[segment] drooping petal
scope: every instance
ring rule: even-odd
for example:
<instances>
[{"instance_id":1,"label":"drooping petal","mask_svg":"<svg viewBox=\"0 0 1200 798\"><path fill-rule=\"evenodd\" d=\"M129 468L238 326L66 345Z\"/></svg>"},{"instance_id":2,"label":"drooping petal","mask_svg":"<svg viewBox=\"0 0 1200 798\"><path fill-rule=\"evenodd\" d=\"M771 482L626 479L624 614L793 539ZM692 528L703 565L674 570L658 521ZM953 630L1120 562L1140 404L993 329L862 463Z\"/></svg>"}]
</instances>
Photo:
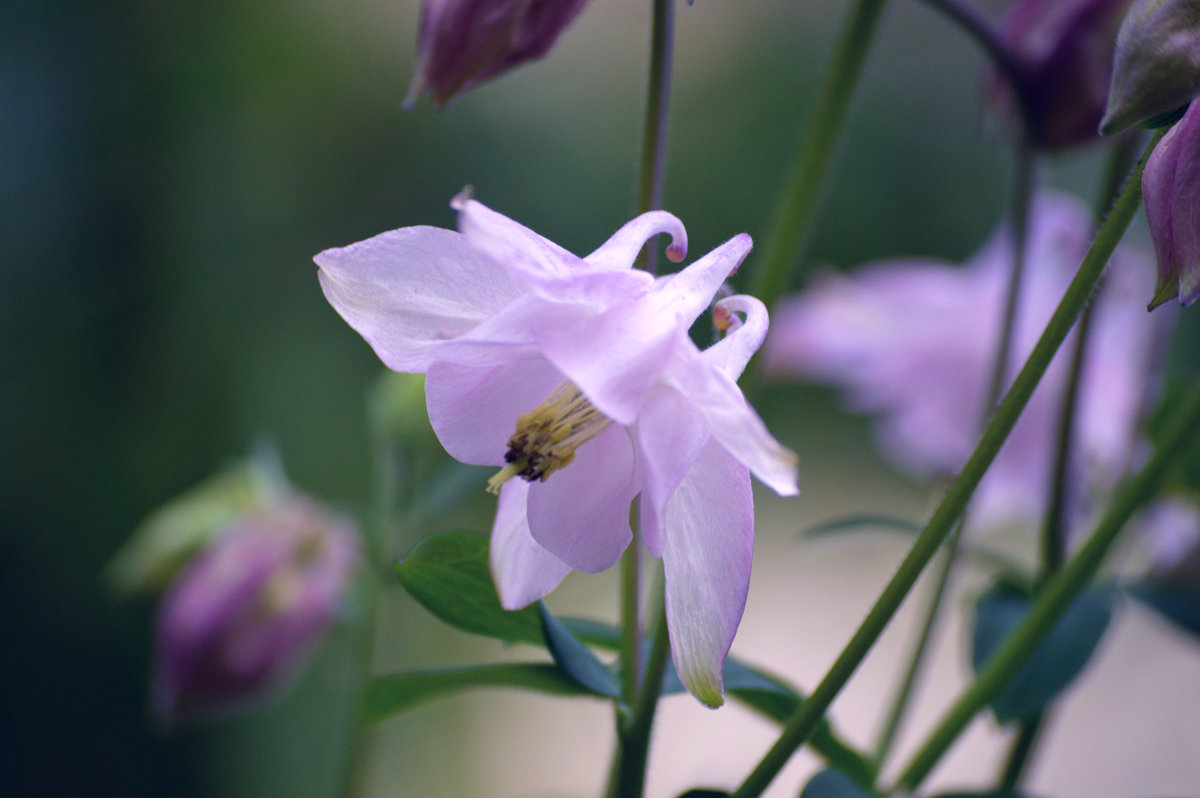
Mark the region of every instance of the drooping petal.
<instances>
[{"instance_id":1,"label":"drooping petal","mask_svg":"<svg viewBox=\"0 0 1200 798\"><path fill-rule=\"evenodd\" d=\"M689 338L679 342L668 371L668 379L691 404L715 439L760 480L781 495L788 496L798 494L796 455L777 441L769 432L759 416L750 406L732 378L721 369L707 363Z\"/></svg>"},{"instance_id":2,"label":"drooping petal","mask_svg":"<svg viewBox=\"0 0 1200 798\"><path fill-rule=\"evenodd\" d=\"M709 438L708 430L690 404L674 387L661 382L649 392L635 429L642 476L642 489L640 503L641 537L648 550L656 556L662 557L662 531L667 504Z\"/></svg>"},{"instance_id":3,"label":"drooping petal","mask_svg":"<svg viewBox=\"0 0 1200 798\"><path fill-rule=\"evenodd\" d=\"M740 234L710 252L677 274L662 278L657 281L653 292L645 301L647 306L644 312L658 314L669 314L679 321L686 330L710 304L723 283L736 272L752 247L752 238L746 234Z\"/></svg>"},{"instance_id":4,"label":"drooping petal","mask_svg":"<svg viewBox=\"0 0 1200 798\"><path fill-rule=\"evenodd\" d=\"M748 590L753 551L753 507L749 471L715 441L709 441L668 503L663 556L666 585L666 611L673 659L681 681L695 697L713 708L723 703L723 665L744 610Z\"/></svg>"},{"instance_id":5,"label":"drooping petal","mask_svg":"<svg viewBox=\"0 0 1200 798\"><path fill-rule=\"evenodd\" d=\"M558 585L570 570L568 566L537 543L530 533L526 512L529 483L519 479L513 479L504 484L500 491L496 517L491 537L489 557L491 571L502 606L509 610L520 609L548 594Z\"/></svg>"},{"instance_id":6,"label":"drooping petal","mask_svg":"<svg viewBox=\"0 0 1200 798\"><path fill-rule=\"evenodd\" d=\"M662 211L652 211L640 215L623 226L600 247L584 258L588 265L598 270L617 270L631 268L638 254L647 241L658 234L669 234L673 239L667 250L668 259L678 263L686 256L687 248L686 230L680 221L672 214Z\"/></svg>"},{"instance_id":7,"label":"drooping petal","mask_svg":"<svg viewBox=\"0 0 1200 798\"><path fill-rule=\"evenodd\" d=\"M624 428L613 425L579 448L569 465L549 475L545 481L531 484L527 503L529 525L533 538L548 551L576 570L597 574L613 565L633 538L629 523L629 508L637 486L632 444Z\"/></svg>"},{"instance_id":8,"label":"drooping petal","mask_svg":"<svg viewBox=\"0 0 1200 798\"><path fill-rule=\"evenodd\" d=\"M432 351L440 342L461 335L514 299L518 293L499 264L472 247L462 235L445 229L418 226L391 231L343 248L328 249L314 257L325 296L351 327L362 335L388 367L398 371L420 372L427 369L432 360Z\"/></svg>"},{"instance_id":9,"label":"drooping petal","mask_svg":"<svg viewBox=\"0 0 1200 798\"><path fill-rule=\"evenodd\" d=\"M458 461L477 465L503 466L509 438L515 433L518 416L536 408L562 380L562 375L541 358L527 357L515 350L498 348L490 365L468 364L438 361L429 369L426 381L426 400L431 424L445 450Z\"/></svg>"},{"instance_id":10,"label":"drooping petal","mask_svg":"<svg viewBox=\"0 0 1200 798\"><path fill-rule=\"evenodd\" d=\"M756 298L746 295L736 295L721 300L715 305L714 316L727 318L730 327L722 339L702 352L702 356L705 362L720 369L732 379L737 380L754 354L763 343L768 329L768 315L765 305ZM735 314L744 313L746 318L743 322Z\"/></svg>"}]
</instances>

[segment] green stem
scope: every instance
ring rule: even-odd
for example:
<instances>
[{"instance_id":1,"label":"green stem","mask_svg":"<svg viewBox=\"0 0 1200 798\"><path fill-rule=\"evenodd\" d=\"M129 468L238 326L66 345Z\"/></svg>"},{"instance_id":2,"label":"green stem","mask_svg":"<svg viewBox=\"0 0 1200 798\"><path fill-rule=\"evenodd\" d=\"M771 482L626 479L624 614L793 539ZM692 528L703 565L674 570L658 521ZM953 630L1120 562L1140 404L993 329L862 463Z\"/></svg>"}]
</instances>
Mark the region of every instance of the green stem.
<instances>
[{"instance_id":1,"label":"green stem","mask_svg":"<svg viewBox=\"0 0 1200 798\"><path fill-rule=\"evenodd\" d=\"M640 598L641 545L635 534L635 540L628 546L621 559L621 647L620 651L621 671L621 700L625 707L632 707L636 698L640 682L641 665L639 648L641 635Z\"/></svg>"},{"instance_id":2,"label":"green stem","mask_svg":"<svg viewBox=\"0 0 1200 798\"><path fill-rule=\"evenodd\" d=\"M1200 392L1195 392L1178 410L1162 444L1151 459L1117 495L1093 533L1066 565L1045 587L1036 600L1028 616L991 658L973 683L954 704L921 747L898 779L897 788L906 792L915 791L970 720L998 694L1035 651L1076 597L1094 578L1105 556L1131 516L1154 495L1167 469L1176 457L1192 444L1200 431Z\"/></svg>"},{"instance_id":3,"label":"green stem","mask_svg":"<svg viewBox=\"0 0 1200 798\"><path fill-rule=\"evenodd\" d=\"M884 0L856 0L839 38L834 54L785 185L784 193L766 239L762 263L755 268L748 293L758 296L770 310L787 286L790 268L800 260L811 233L820 196L832 163L835 148L878 21L884 6Z\"/></svg>"},{"instance_id":4,"label":"green stem","mask_svg":"<svg viewBox=\"0 0 1200 798\"><path fill-rule=\"evenodd\" d=\"M1014 738L1013 743L1000 780L999 790L1003 793L1011 793L1017 790L1039 740L1046 721L1046 713L1039 713L1037 716L1023 723Z\"/></svg>"},{"instance_id":5,"label":"green stem","mask_svg":"<svg viewBox=\"0 0 1200 798\"><path fill-rule=\"evenodd\" d=\"M661 208L663 176L665 167L665 149L674 43L674 0L654 0L649 83L643 133L637 204L638 214ZM638 267L655 274L657 266L657 249L645 246L639 258Z\"/></svg>"},{"instance_id":6,"label":"green stem","mask_svg":"<svg viewBox=\"0 0 1200 798\"><path fill-rule=\"evenodd\" d=\"M640 798L644 791L650 737L660 693L663 676L670 649L664 602L663 580L660 576L655 594L656 618L652 634L652 642L641 687L631 711L623 717L618 713L618 744L608 791L609 798Z\"/></svg>"},{"instance_id":7,"label":"green stem","mask_svg":"<svg viewBox=\"0 0 1200 798\"><path fill-rule=\"evenodd\" d=\"M982 434L979 443L957 478L953 481L925 527L854 635L811 695L787 723L779 739L733 796L747 798L760 795L799 747L808 739L829 707L875 643L919 577L961 515L969 499L1006 438L1095 287L1108 260L1142 201L1140 173L1149 152L1160 136L1155 136L1114 208L1098 234L1064 296L1026 362Z\"/></svg>"}]
</instances>

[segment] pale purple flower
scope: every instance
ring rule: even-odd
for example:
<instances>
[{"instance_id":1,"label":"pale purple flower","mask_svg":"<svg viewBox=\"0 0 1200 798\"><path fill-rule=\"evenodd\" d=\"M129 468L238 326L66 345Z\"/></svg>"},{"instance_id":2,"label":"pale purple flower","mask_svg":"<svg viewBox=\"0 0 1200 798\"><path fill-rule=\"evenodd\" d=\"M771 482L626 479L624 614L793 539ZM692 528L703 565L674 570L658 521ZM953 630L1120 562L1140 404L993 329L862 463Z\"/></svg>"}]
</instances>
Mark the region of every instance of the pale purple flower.
<instances>
[{"instance_id":1,"label":"pale purple flower","mask_svg":"<svg viewBox=\"0 0 1200 798\"><path fill-rule=\"evenodd\" d=\"M1132 0L1018 0L1006 12L1000 26L1000 37L1007 44L1023 74L1030 103L1031 131L1035 145L1049 150L1087 143L1099 137L1098 126L1106 105L1118 28ZM997 80L996 92L1006 102L1011 103L1008 87Z\"/></svg>"},{"instance_id":2,"label":"pale purple flower","mask_svg":"<svg viewBox=\"0 0 1200 798\"><path fill-rule=\"evenodd\" d=\"M999 335L1011 257L1011 238L1003 228L964 266L919 259L888 261L866 266L847 276L827 275L804 292L781 303L766 351L766 368L771 374L799 376L841 386L853 411L878 414L877 431L884 453L895 463L924 477L955 474L973 450L985 416L985 401ZM1161 326L1145 314L1138 293L1150 276L1148 259L1134 251L1120 247L1109 267L1106 286L1097 299L1084 370L1073 463L1079 487L1103 491L1126 469L1138 443L1137 425ZM984 525L1039 521L1048 496L1055 436L1073 337L1063 347L976 493L970 517ZM1080 204L1064 195L1046 193L1036 198L1032 211L1024 283L1019 306L1010 379L1027 357L1089 245L1092 227L1090 215Z\"/></svg>"},{"instance_id":3,"label":"pale purple flower","mask_svg":"<svg viewBox=\"0 0 1200 798\"><path fill-rule=\"evenodd\" d=\"M1149 547L1151 571L1157 579L1169 584L1200 586L1200 505L1196 496L1170 495L1156 501L1142 515L1140 530Z\"/></svg>"},{"instance_id":4,"label":"pale purple flower","mask_svg":"<svg viewBox=\"0 0 1200 798\"><path fill-rule=\"evenodd\" d=\"M443 105L455 95L524 62L541 58L549 51L561 33L585 6L588 0L423 0L419 24L417 61L412 84L405 102L406 107L413 105L426 90L430 91L436 105Z\"/></svg>"},{"instance_id":5,"label":"pale purple flower","mask_svg":"<svg viewBox=\"0 0 1200 798\"><path fill-rule=\"evenodd\" d=\"M328 515L306 498L293 496L249 512L229 524L210 545L193 560L164 595L158 613L155 642L154 712L165 722L224 709L259 696L295 672L326 633L342 605L352 573L360 561L357 534L349 523Z\"/></svg>"},{"instance_id":6,"label":"pale purple flower","mask_svg":"<svg viewBox=\"0 0 1200 798\"><path fill-rule=\"evenodd\" d=\"M571 569L595 573L611 567L631 541L630 504L640 493L641 541L665 562L668 620L675 663L684 685L705 704L722 703L722 666L744 608L752 555L753 517L749 472L783 495L796 494L796 458L771 437L734 382L766 334L766 310L752 297L729 297L717 306L730 333L702 353L686 333L751 248L749 236L738 235L677 274L658 278L630 267L646 240L659 233L673 236L667 255L678 262L686 253L686 233L677 218L660 211L643 214L624 226L597 250L583 259L475 201L458 198L460 232L428 227L404 228L316 256L322 287L333 305L391 369L427 373L426 392L430 421L447 451L461 462L499 467L488 487L500 497L492 541L492 570L502 605L515 610L549 593Z\"/></svg>"},{"instance_id":7,"label":"pale purple flower","mask_svg":"<svg viewBox=\"0 0 1200 798\"><path fill-rule=\"evenodd\" d=\"M1158 282L1150 305L1151 309L1177 296L1181 305L1188 306L1200 298L1200 103L1193 102L1182 118L1166 134L1155 148L1147 162L1142 178L1144 204L1158 263Z\"/></svg>"}]
</instances>

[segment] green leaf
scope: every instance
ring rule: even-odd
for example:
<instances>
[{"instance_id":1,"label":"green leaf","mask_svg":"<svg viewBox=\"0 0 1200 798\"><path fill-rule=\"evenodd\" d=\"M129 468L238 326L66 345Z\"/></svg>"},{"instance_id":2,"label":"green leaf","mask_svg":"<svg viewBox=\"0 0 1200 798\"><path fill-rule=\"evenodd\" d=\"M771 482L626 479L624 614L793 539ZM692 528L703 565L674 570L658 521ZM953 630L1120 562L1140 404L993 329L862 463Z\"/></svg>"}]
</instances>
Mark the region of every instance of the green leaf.
<instances>
[{"instance_id":1,"label":"green leaf","mask_svg":"<svg viewBox=\"0 0 1200 798\"><path fill-rule=\"evenodd\" d=\"M1083 671L1100 641L1111 619L1115 592L1112 588L1092 588L1080 594L1059 620L1033 655L992 702L992 709L998 721L1002 724L1034 718ZM1000 584L981 596L977 604L973 640L972 663L978 673L991 656L1028 615L1034 598L1008 585Z\"/></svg>"},{"instance_id":2,"label":"green leaf","mask_svg":"<svg viewBox=\"0 0 1200 798\"><path fill-rule=\"evenodd\" d=\"M538 606L545 643L552 657L562 670L581 685L597 694L610 697L619 697L619 687L610 670L581 642L539 602Z\"/></svg>"},{"instance_id":3,"label":"green leaf","mask_svg":"<svg viewBox=\"0 0 1200 798\"><path fill-rule=\"evenodd\" d=\"M531 606L521 610L509 611L501 607L488 567L488 537L471 532L453 531L440 533L424 540L413 549L407 557L396 565L396 572L405 589L432 614L451 626L470 633L498 638L507 641L544 645L537 606Z\"/></svg>"},{"instance_id":4,"label":"green leaf","mask_svg":"<svg viewBox=\"0 0 1200 798\"><path fill-rule=\"evenodd\" d=\"M1143 581L1126 588L1127 593L1151 608L1178 627L1194 636L1200 636L1200 586Z\"/></svg>"},{"instance_id":5,"label":"green leaf","mask_svg":"<svg viewBox=\"0 0 1200 798\"><path fill-rule=\"evenodd\" d=\"M934 798L1023 798L1022 794L1005 791L986 791L984 792L960 792L940 794Z\"/></svg>"},{"instance_id":6,"label":"green leaf","mask_svg":"<svg viewBox=\"0 0 1200 798\"><path fill-rule=\"evenodd\" d=\"M368 722L375 722L407 710L421 703L472 688L493 687L528 689L553 695L594 697L594 693L580 685L556 666L546 663L515 663L480 665L457 668L411 671L372 679L368 684L363 704L364 719Z\"/></svg>"},{"instance_id":7,"label":"green leaf","mask_svg":"<svg viewBox=\"0 0 1200 798\"><path fill-rule=\"evenodd\" d=\"M819 772L810 779L800 794L800 798L873 798L874 794L858 784L847 775L835 769L827 769Z\"/></svg>"},{"instance_id":8,"label":"green leaf","mask_svg":"<svg viewBox=\"0 0 1200 798\"><path fill-rule=\"evenodd\" d=\"M698 788L695 788L681 794L678 798L729 798L730 793L722 790Z\"/></svg>"}]
</instances>

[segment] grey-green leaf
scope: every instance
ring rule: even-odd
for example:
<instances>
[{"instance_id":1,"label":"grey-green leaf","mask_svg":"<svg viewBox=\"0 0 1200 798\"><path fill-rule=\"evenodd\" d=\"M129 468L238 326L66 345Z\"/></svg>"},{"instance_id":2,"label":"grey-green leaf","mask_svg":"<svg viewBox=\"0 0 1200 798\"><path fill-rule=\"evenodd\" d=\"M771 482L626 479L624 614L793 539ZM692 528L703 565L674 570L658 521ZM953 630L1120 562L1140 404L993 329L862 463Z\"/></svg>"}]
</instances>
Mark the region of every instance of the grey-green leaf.
<instances>
[{"instance_id":1,"label":"grey-green leaf","mask_svg":"<svg viewBox=\"0 0 1200 798\"><path fill-rule=\"evenodd\" d=\"M810 779L800 794L800 798L873 798L873 793L842 772L831 768L819 772Z\"/></svg>"},{"instance_id":2,"label":"grey-green leaf","mask_svg":"<svg viewBox=\"0 0 1200 798\"><path fill-rule=\"evenodd\" d=\"M1093 588L1082 593L1066 611L1034 654L992 703L993 712L1000 723L1028 720L1036 716L1084 670L1111 620L1115 591L1110 588ZM1027 616L1034 601L1031 597L1007 585L999 585L981 596L977 604L972 653L972 665L978 673L989 658Z\"/></svg>"},{"instance_id":3,"label":"grey-green leaf","mask_svg":"<svg viewBox=\"0 0 1200 798\"><path fill-rule=\"evenodd\" d=\"M618 697L619 688L610 670L558 620L539 603L538 606L545 643L555 661L562 670L581 685L597 694L610 697Z\"/></svg>"},{"instance_id":4,"label":"grey-green leaf","mask_svg":"<svg viewBox=\"0 0 1200 798\"><path fill-rule=\"evenodd\" d=\"M1129 594L1153 609L1162 616L1193 636L1200 637L1200 586L1167 584L1158 582L1144 581L1127 588Z\"/></svg>"},{"instance_id":5,"label":"grey-green leaf","mask_svg":"<svg viewBox=\"0 0 1200 798\"><path fill-rule=\"evenodd\" d=\"M396 572L405 589L425 608L444 622L461 630L512 642L523 642L542 645L543 640L537 606L509 612L501 607L488 568L488 537L471 532L453 531L437 534L421 542L396 567Z\"/></svg>"}]
</instances>

